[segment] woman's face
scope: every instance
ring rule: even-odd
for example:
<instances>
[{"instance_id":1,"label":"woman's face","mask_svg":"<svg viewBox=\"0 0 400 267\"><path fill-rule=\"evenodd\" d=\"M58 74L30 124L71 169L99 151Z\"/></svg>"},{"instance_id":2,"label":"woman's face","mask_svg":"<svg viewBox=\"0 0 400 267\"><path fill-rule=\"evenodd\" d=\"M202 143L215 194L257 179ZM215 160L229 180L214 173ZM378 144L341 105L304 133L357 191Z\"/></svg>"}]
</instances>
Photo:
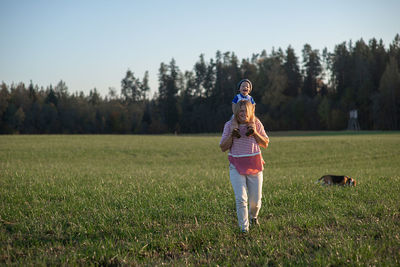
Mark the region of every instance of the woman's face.
<instances>
[{"instance_id":1,"label":"woman's face","mask_svg":"<svg viewBox=\"0 0 400 267\"><path fill-rule=\"evenodd\" d=\"M242 105L240 108L238 116L238 119L240 123L247 123L249 120L249 115L247 111L247 109L245 105Z\"/></svg>"},{"instance_id":2,"label":"woman's face","mask_svg":"<svg viewBox=\"0 0 400 267\"><path fill-rule=\"evenodd\" d=\"M239 88L240 93L244 96L246 96L250 93L251 89L250 88L250 84L247 82L242 82L240 86L240 90Z\"/></svg>"}]
</instances>

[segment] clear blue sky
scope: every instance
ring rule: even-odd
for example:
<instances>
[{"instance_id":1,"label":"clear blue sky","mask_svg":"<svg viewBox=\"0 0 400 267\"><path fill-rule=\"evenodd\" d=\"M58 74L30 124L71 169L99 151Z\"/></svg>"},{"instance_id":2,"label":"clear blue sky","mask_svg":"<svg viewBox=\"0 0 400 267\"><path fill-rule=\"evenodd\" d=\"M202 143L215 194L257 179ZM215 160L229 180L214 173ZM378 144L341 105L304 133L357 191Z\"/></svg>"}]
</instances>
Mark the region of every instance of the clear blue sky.
<instances>
[{"instance_id":1,"label":"clear blue sky","mask_svg":"<svg viewBox=\"0 0 400 267\"><path fill-rule=\"evenodd\" d=\"M158 90L158 69L161 62L168 63L173 57L181 71L191 70L201 54L205 54L206 61L214 57L217 50L234 52L239 58L250 58L253 53L258 53L265 49L269 55L273 47L285 49L290 45L296 50L297 55L301 60L301 49L306 43L321 51L325 47L332 52L334 46L345 41L363 39L368 42L372 38L382 39L386 47L392 42L396 34L400 32L400 0L336 0L317 0L245 1L205 0L201 1L177 0L160 1L150 0L144 1L100 0L95 1L83 0L0 0L0 80L8 84L22 82L29 84L30 80L41 86L55 85L61 80L65 81L70 92L81 91L87 93L95 87L104 97L108 92L108 88L113 87L120 93L120 82L129 68L141 80L145 71L149 70L152 94Z\"/></svg>"}]
</instances>

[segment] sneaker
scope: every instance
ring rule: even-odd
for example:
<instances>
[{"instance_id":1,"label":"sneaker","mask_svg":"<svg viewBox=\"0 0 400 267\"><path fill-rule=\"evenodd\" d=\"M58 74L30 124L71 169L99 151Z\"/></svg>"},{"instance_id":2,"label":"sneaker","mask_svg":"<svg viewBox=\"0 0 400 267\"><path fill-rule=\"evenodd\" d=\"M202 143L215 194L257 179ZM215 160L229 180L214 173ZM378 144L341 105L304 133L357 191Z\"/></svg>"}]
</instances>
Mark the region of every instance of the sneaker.
<instances>
[{"instance_id":1,"label":"sneaker","mask_svg":"<svg viewBox=\"0 0 400 267\"><path fill-rule=\"evenodd\" d=\"M250 231L247 229L242 229L240 231L242 234L246 234Z\"/></svg>"},{"instance_id":2,"label":"sneaker","mask_svg":"<svg viewBox=\"0 0 400 267\"><path fill-rule=\"evenodd\" d=\"M259 226L259 222L257 218L254 218L250 220L250 224L253 226Z\"/></svg>"},{"instance_id":3,"label":"sneaker","mask_svg":"<svg viewBox=\"0 0 400 267\"><path fill-rule=\"evenodd\" d=\"M254 134L254 128L250 126L250 127L247 128L246 136L250 136Z\"/></svg>"},{"instance_id":4,"label":"sneaker","mask_svg":"<svg viewBox=\"0 0 400 267\"><path fill-rule=\"evenodd\" d=\"M235 128L234 130L233 128L232 135L234 137L240 138L241 136L238 128Z\"/></svg>"}]
</instances>

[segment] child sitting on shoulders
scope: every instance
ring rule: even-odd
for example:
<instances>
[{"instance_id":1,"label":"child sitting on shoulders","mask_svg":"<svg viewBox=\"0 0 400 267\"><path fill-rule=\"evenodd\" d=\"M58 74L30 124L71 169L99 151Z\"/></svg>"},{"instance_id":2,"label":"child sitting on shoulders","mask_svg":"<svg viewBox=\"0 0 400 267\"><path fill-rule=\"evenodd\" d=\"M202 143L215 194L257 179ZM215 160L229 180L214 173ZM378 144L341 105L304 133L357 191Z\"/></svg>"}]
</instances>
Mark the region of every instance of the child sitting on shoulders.
<instances>
[{"instance_id":1,"label":"child sitting on shoulders","mask_svg":"<svg viewBox=\"0 0 400 267\"><path fill-rule=\"evenodd\" d=\"M232 110L235 115L235 110L238 102L243 100L248 101L249 101L254 105L256 104L253 98L249 95L252 90L252 85L251 81L247 79L244 79L239 82L237 87L239 92L240 93L236 95L232 101ZM237 119L233 115L232 119L232 123L233 131L232 133L234 137L240 138L241 136L239 131L239 127ZM254 134L254 122L250 122L249 124L248 122L246 136L250 136Z\"/></svg>"}]
</instances>

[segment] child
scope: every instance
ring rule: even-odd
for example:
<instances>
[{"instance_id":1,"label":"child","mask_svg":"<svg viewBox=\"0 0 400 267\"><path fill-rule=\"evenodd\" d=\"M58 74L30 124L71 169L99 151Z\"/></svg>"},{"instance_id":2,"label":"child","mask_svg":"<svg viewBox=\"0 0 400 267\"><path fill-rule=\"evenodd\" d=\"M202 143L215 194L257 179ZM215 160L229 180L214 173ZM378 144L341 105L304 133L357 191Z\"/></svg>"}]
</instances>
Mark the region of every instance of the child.
<instances>
[{"instance_id":1,"label":"child","mask_svg":"<svg viewBox=\"0 0 400 267\"><path fill-rule=\"evenodd\" d=\"M236 95L232 101L232 109L233 113L234 113L236 106L238 102L243 100L250 101L255 106L255 102L253 98L249 95L252 90L252 85L251 81L247 79L242 79L238 84L237 88L240 93ZM232 129L233 127L232 135L235 137L240 138L241 136L238 128L238 124L237 119L233 115L232 120ZM254 134L254 127L253 129L254 122L250 122L247 126L247 129L246 136L250 136Z\"/></svg>"}]
</instances>

